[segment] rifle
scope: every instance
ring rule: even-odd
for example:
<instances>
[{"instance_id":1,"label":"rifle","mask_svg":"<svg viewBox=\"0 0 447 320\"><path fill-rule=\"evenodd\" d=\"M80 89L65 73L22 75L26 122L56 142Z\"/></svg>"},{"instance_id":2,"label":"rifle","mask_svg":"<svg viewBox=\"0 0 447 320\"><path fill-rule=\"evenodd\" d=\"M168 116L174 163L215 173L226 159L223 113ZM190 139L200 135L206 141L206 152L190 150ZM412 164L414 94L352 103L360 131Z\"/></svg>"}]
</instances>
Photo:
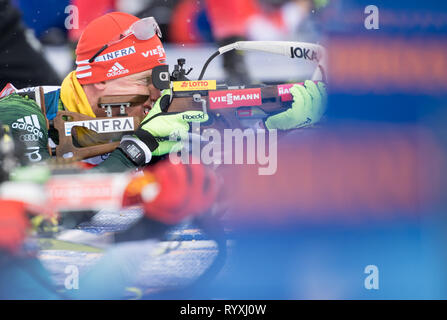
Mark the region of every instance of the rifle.
<instances>
[{"instance_id":1,"label":"rifle","mask_svg":"<svg viewBox=\"0 0 447 320\"><path fill-rule=\"evenodd\" d=\"M233 87L229 87L224 84L217 84L215 80L202 80L208 65L214 58L231 50L258 51L281 55L294 59L309 60L317 65L311 79L315 81L319 80L326 81L327 58L325 49L321 45L301 42L269 41L240 41L220 48L205 62L198 79L192 81L186 77L192 69L184 70L185 59L178 59L177 64L170 75L168 65L158 66L152 69L152 80L155 87L161 90L166 89L172 89L173 95L167 112L177 113L192 110L199 110L208 115L208 121L201 123L201 131L211 128L219 130L244 127L243 123L247 121L261 121L272 115L282 112L290 108L293 99L288 90L296 83L290 83L271 85L253 85ZM65 111L59 112L54 122L54 126L58 130L60 139L56 152L57 157L66 157L70 154L77 160L95 156L113 151L119 144L119 140L95 146L83 147L78 147L74 145L68 128L79 126L86 127L100 134L106 132L125 132L132 133L143 119L127 117L125 112L127 108L147 100L149 96L139 95L117 95L101 97L99 101L99 106L106 109L107 118L93 118ZM111 119L112 108L120 108L119 116ZM107 128L112 127L111 123L115 123L114 130L97 130L101 123L103 128L108 123ZM66 121L68 116L75 124ZM123 130L118 130L125 126L127 120L128 126Z\"/></svg>"}]
</instances>

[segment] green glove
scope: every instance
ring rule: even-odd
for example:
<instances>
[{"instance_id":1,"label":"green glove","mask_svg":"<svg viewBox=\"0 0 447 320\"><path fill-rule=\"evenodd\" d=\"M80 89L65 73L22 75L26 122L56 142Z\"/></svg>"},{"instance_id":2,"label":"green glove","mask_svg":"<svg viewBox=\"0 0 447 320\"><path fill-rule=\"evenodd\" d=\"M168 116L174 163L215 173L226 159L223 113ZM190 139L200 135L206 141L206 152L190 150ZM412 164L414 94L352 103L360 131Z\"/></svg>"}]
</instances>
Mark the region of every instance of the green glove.
<instances>
[{"instance_id":1,"label":"green glove","mask_svg":"<svg viewBox=\"0 0 447 320\"><path fill-rule=\"evenodd\" d=\"M295 84L290 90L294 101L291 108L285 111L267 118L265 122L265 127L268 129L272 129L287 130L307 126L318 122L324 113L327 100L326 86L323 82L319 82L316 84L312 81L306 79L304 86Z\"/></svg>"},{"instance_id":2,"label":"green glove","mask_svg":"<svg viewBox=\"0 0 447 320\"><path fill-rule=\"evenodd\" d=\"M187 138L190 126L189 123L194 122L204 122L208 120L208 115L203 113L202 111L187 111L180 113L169 113L164 111L168 109L170 100L170 90L168 89L162 91L162 96L159 98L140 125L140 128L148 132L155 137L159 144L159 145L156 149L152 151L152 155L158 156L173 152L178 152L182 147L182 143L177 141Z\"/></svg>"},{"instance_id":3,"label":"green glove","mask_svg":"<svg viewBox=\"0 0 447 320\"><path fill-rule=\"evenodd\" d=\"M201 111L187 111L179 113L169 113L167 111L170 104L171 94L170 88L162 91L162 95L156 102L153 107L142 121L134 136L125 136L121 141L119 148L137 165L142 165L149 162L152 156L158 156L179 151L182 147L181 141L187 137L191 122L204 122L208 120L208 116Z\"/></svg>"}]
</instances>

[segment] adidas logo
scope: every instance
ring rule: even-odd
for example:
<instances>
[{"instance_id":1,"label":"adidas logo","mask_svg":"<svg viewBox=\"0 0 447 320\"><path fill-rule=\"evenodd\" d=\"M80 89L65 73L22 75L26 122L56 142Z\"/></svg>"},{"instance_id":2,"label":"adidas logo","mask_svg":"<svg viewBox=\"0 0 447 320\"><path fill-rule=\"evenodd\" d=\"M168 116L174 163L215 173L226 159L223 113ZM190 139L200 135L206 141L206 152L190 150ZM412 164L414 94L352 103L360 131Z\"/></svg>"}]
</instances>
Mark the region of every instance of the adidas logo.
<instances>
[{"instance_id":1,"label":"adidas logo","mask_svg":"<svg viewBox=\"0 0 447 320\"><path fill-rule=\"evenodd\" d=\"M128 73L129 71L129 70L124 68L120 63L116 62L115 62L111 69L108 70L107 77L111 77L119 75Z\"/></svg>"},{"instance_id":2,"label":"adidas logo","mask_svg":"<svg viewBox=\"0 0 447 320\"><path fill-rule=\"evenodd\" d=\"M33 115L17 119L11 126L14 129L26 131L35 135L42 139L43 135L37 116L37 115L33 114Z\"/></svg>"}]
</instances>

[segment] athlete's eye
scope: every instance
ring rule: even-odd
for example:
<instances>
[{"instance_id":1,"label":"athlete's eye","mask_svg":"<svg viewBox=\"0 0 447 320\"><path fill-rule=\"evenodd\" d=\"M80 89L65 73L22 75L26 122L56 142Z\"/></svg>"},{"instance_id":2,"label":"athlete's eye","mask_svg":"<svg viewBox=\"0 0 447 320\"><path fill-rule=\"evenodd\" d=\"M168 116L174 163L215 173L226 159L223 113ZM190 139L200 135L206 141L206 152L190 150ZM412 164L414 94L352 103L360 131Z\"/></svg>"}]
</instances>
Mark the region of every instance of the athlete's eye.
<instances>
[{"instance_id":1,"label":"athlete's eye","mask_svg":"<svg viewBox=\"0 0 447 320\"><path fill-rule=\"evenodd\" d=\"M152 80L151 76L149 76L138 80L138 83L143 85L148 86L152 84Z\"/></svg>"}]
</instances>

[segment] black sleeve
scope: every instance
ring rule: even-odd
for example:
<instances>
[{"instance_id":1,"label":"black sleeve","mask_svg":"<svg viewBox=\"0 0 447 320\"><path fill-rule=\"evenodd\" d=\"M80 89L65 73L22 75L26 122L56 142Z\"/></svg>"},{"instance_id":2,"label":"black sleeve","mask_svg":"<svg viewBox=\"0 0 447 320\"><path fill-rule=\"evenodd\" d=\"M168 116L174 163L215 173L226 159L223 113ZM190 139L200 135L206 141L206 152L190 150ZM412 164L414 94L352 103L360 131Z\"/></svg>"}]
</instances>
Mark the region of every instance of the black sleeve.
<instances>
[{"instance_id":1,"label":"black sleeve","mask_svg":"<svg viewBox=\"0 0 447 320\"><path fill-rule=\"evenodd\" d=\"M94 172L121 172L126 171L133 170L137 168L135 164L129 159L128 159L120 149L115 149L106 160L97 166L91 169Z\"/></svg>"}]
</instances>

